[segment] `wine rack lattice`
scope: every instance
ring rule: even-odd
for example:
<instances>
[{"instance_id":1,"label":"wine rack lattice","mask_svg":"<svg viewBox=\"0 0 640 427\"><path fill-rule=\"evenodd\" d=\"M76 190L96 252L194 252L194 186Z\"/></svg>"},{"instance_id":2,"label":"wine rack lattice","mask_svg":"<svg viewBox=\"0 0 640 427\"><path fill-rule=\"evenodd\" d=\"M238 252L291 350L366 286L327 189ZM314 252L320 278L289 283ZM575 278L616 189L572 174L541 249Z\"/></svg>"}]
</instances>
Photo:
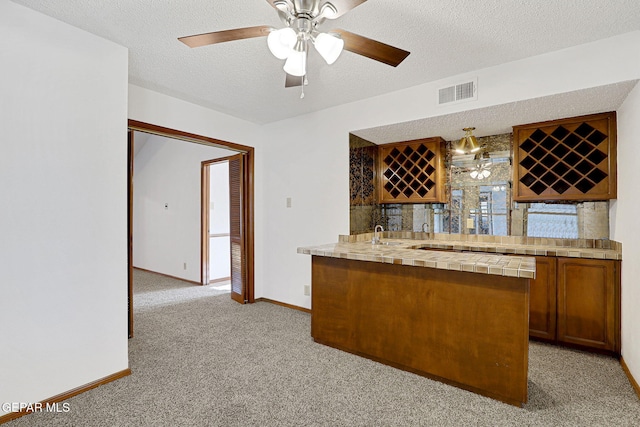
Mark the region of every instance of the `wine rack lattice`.
<instances>
[{"instance_id":1,"label":"wine rack lattice","mask_svg":"<svg viewBox=\"0 0 640 427\"><path fill-rule=\"evenodd\" d=\"M441 166L442 161L440 153L441 138L430 138L428 139L380 146L380 184L381 203L390 202L403 202L434 201L441 196Z\"/></svg>"},{"instance_id":2,"label":"wine rack lattice","mask_svg":"<svg viewBox=\"0 0 640 427\"><path fill-rule=\"evenodd\" d=\"M514 127L515 157L516 163L514 169L516 173L514 181L519 191L517 200L563 199L580 200L608 199L611 193L610 179L611 175L609 157L611 153L611 144L615 143L615 129L611 135L609 112L606 117L597 114L597 119L592 116L546 123L536 128L521 126ZM613 125L615 128L615 116L613 116Z\"/></svg>"}]
</instances>

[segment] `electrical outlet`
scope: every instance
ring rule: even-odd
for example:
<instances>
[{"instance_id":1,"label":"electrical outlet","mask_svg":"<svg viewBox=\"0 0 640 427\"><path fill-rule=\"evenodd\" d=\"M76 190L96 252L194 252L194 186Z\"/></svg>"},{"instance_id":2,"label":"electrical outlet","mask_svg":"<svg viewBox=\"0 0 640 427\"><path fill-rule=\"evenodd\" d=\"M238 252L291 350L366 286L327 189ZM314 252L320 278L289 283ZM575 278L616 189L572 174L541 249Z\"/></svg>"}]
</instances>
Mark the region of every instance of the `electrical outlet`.
<instances>
[{"instance_id":1,"label":"electrical outlet","mask_svg":"<svg viewBox=\"0 0 640 427\"><path fill-rule=\"evenodd\" d=\"M286 200L286 206L287 208L291 208L292 206L292 201L291 197L287 197Z\"/></svg>"},{"instance_id":2,"label":"electrical outlet","mask_svg":"<svg viewBox=\"0 0 640 427\"><path fill-rule=\"evenodd\" d=\"M305 285L304 286L304 295L306 296L310 296L310 286L311 285L307 284Z\"/></svg>"}]
</instances>

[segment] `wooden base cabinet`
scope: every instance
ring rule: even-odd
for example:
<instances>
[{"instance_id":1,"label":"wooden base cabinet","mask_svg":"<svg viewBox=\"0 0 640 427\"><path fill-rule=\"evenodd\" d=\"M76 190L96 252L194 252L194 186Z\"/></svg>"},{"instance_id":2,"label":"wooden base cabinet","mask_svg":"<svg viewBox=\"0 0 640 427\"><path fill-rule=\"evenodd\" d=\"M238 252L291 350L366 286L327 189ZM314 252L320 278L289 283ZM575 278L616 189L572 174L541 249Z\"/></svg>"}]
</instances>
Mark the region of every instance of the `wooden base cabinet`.
<instances>
[{"instance_id":1,"label":"wooden base cabinet","mask_svg":"<svg viewBox=\"0 0 640 427\"><path fill-rule=\"evenodd\" d=\"M557 258L557 341L602 350L620 353L620 278L619 261L569 258Z\"/></svg>"},{"instance_id":2,"label":"wooden base cabinet","mask_svg":"<svg viewBox=\"0 0 640 427\"><path fill-rule=\"evenodd\" d=\"M530 285L530 310L529 337L620 355L620 261L607 260L536 256L536 279L532 279Z\"/></svg>"},{"instance_id":3,"label":"wooden base cabinet","mask_svg":"<svg viewBox=\"0 0 640 427\"><path fill-rule=\"evenodd\" d=\"M556 282L556 258L552 257L538 256L536 259L536 278L531 280L530 285L530 310L529 333L531 337L539 338L552 341L556 341L556 319L557 315L556 310L557 293Z\"/></svg>"},{"instance_id":4,"label":"wooden base cabinet","mask_svg":"<svg viewBox=\"0 0 640 427\"><path fill-rule=\"evenodd\" d=\"M317 256L312 256L312 300L311 335L315 341L405 370L425 376L518 406L527 402L528 384L528 335L529 279L476 273Z\"/></svg>"}]
</instances>

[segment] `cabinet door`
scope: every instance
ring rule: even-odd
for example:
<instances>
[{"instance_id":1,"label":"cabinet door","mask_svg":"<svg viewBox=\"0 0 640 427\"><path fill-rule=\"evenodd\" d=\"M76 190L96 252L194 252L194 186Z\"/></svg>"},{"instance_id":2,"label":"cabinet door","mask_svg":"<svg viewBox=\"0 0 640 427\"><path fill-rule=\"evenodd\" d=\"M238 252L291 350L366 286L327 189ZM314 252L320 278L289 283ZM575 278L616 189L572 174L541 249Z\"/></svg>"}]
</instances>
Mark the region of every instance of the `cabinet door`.
<instances>
[{"instance_id":1,"label":"cabinet door","mask_svg":"<svg viewBox=\"0 0 640 427\"><path fill-rule=\"evenodd\" d=\"M558 273L557 277L558 297L558 341L573 344L617 352L619 348L618 336L619 324L619 286L617 261L585 259L558 258L557 265Z\"/></svg>"},{"instance_id":2,"label":"cabinet door","mask_svg":"<svg viewBox=\"0 0 640 427\"><path fill-rule=\"evenodd\" d=\"M529 332L530 336L550 340L556 340L556 259L552 257L546 257L540 256L536 258L536 278L530 280L530 309Z\"/></svg>"},{"instance_id":3,"label":"cabinet door","mask_svg":"<svg viewBox=\"0 0 640 427\"><path fill-rule=\"evenodd\" d=\"M443 151L445 141L439 137L423 139L390 144L379 145L378 162L378 171L379 203L426 203L435 202L442 203L446 201L446 195L444 189L444 174Z\"/></svg>"},{"instance_id":4,"label":"cabinet door","mask_svg":"<svg viewBox=\"0 0 640 427\"><path fill-rule=\"evenodd\" d=\"M616 198L616 112L611 112L532 124L514 126L513 201L580 200L603 200Z\"/></svg>"}]
</instances>

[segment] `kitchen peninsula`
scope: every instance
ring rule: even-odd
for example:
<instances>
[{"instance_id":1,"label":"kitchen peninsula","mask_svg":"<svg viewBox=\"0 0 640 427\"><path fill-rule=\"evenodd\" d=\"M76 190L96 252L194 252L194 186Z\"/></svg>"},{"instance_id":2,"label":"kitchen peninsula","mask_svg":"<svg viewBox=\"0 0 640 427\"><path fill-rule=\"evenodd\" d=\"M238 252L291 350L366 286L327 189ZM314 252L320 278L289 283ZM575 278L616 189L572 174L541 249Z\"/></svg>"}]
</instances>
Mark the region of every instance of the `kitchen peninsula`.
<instances>
[{"instance_id":1,"label":"kitchen peninsula","mask_svg":"<svg viewBox=\"0 0 640 427\"><path fill-rule=\"evenodd\" d=\"M317 342L372 359L399 368L432 378L518 406L527 401L528 344L529 336L529 280L535 277L535 259L527 256L509 256L481 253L462 253L420 249L426 242L407 239L384 239L378 244L372 244L370 235L363 235L360 241L349 241L349 235L339 243L298 249L299 253L312 255L312 337Z\"/></svg>"}]
</instances>

